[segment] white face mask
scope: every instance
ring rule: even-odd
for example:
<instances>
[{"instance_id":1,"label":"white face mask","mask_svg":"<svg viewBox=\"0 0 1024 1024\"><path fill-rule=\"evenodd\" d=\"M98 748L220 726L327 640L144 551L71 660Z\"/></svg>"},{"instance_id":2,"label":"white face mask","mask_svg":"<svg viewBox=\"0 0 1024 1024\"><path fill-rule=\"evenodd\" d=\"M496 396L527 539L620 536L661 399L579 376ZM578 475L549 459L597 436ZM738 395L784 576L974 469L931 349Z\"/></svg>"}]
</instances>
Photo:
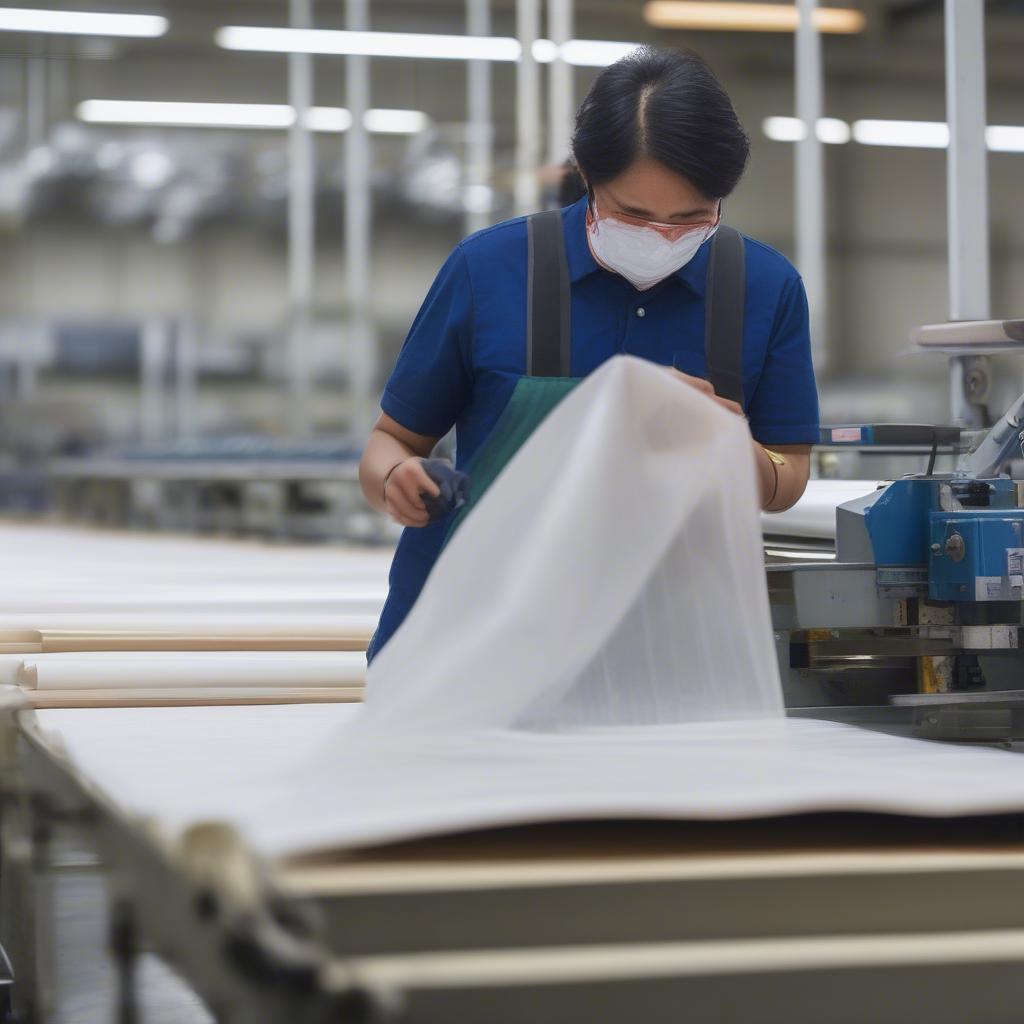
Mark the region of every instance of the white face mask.
<instances>
[{"instance_id":1,"label":"white face mask","mask_svg":"<svg viewBox=\"0 0 1024 1024\"><path fill-rule=\"evenodd\" d=\"M639 290L646 290L685 266L694 256L702 244L714 234L718 225L718 217L714 222L697 225L672 225L601 215L593 202L587 220L588 239L592 253L600 264L627 279Z\"/></svg>"}]
</instances>

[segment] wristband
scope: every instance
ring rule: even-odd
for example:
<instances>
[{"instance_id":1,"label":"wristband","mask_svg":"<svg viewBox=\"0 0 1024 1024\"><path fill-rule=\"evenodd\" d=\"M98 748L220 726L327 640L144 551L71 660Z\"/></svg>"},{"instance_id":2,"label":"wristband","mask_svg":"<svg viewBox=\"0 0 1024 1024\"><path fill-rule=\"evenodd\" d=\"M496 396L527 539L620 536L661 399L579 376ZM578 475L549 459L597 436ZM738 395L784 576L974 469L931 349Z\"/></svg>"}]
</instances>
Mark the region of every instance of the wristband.
<instances>
[{"instance_id":1,"label":"wristband","mask_svg":"<svg viewBox=\"0 0 1024 1024\"><path fill-rule=\"evenodd\" d=\"M382 498L386 503L386 488L391 475L401 465L409 459L405 458L394 464L388 471L384 478L382 488Z\"/></svg>"},{"instance_id":2,"label":"wristband","mask_svg":"<svg viewBox=\"0 0 1024 1024\"><path fill-rule=\"evenodd\" d=\"M780 481L779 474L779 467L786 464L786 459L781 455L761 445L763 451L768 457L773 470L774 478L774 485L771 495L765 504L765 508L769 509L777 496Z\"/></svg>"},{"instance_id":3,"label":"wristband","mask_svg":"<svg viewBox=\"0 0 1024 1024\"><path fill-rule=\"evenodd\" d=\"M765 510L770 510L770 508L777 496L779 485L779 472L778 465L774 460L770 460L773 469L774 477L774 483L771 495L765 505Z\"/></svg>"}]
</instances>

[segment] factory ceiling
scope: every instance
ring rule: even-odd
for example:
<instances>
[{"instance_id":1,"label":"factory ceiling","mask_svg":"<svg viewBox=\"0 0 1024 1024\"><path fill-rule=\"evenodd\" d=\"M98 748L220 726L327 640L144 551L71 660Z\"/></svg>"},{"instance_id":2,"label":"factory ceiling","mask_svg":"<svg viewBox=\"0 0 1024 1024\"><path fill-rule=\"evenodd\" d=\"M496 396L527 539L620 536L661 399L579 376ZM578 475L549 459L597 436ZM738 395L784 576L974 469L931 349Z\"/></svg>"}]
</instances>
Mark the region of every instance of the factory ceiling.
<instances>
[{"instance_id":1,"label":"factory ceiling","mask_svg":"<svg viewBox=\"0 0 1024 1024\"><path fill-rule=\"evenodd\" d=\"M215 29L225 24L287 25L287 0L178 0L162 3L151 0L107 0L100 6L107 11L163 13L171 22L167 35L155 40L115 40L59 36L35 37L17 33L0 33L0 55L31 55L35 53L107 60L157 54L224 59L214 40ZM931 43L942 39L942 0L843 0L842 6L858 8L866 14L867 30L858 36L827 40L828 71L832 74L942 75L941 52L933 55ZM575 0L575 19L578 32L585 38L633 40L692 46L722 58L752 59L766 65L787 62L791 52L785 36L754 33L671 31L654 29L643 22L644 0ZM389 31L463 32L465 21L465 0L372 0L371 15L373 28ZM1024 75L1019 49L1024 42L1024 0L986 0L989 73L1020 81ZM492 0L491 8L496 34L515 34L515 0ZM325 28L344 28L344 4L322 2L314 4L316 25ZM46 6L70 10L88 9L89 4L52 2Z\"/></svg>"},{"instance_id":2,"label":"factory ceiling","mask_svg":"<svg viewBox=\"0 0 1024 1024\"><path fill-rule=\"evenodd\" d=\"M287 63L280 54L236 52L218 48L215 32L224 25L285 26L289 20L287 0L103 0L104 11L161 14L171 23L165 35L151 39L120 39L0 32L0 226L38 217L84 217L112 224L148 224L160 239L172 242L197 224L240 215L281 228L287 192L286 132L168 131L82 123L81 103L96 99L287 105ZM375 187L423 212L455 216L462 210L466 103L465 65L457 61L381 60L372 62L372 105L387 108L419 107L429 119L431 128L412 137L382 139L376 150ZM943 89L943 6L940 0L842 0L865 13L865 30L857 35L824 36L825 93L841 104L846 85L910 90L929 98L929 110L891 115L848 109L848 116L941 116ZM705 55L731 88L764 84L787 91L793 75L793 39L788 33L659 30L644 22L644 0L575 0L575 31L578 38L692 47ZM987 0L987 62L989 91L1013 98L1024 84L1024 0ZM465 30L466 0L371 0L372 27L379 30L462 34ZM500 176L510 166L514 131L512 65L498 65L493 107L497 168L493 213L505 212L512 183ZM320 201L337 204L345 183L340 176L340 135L318 135ZM341 57L315 58L315 102L339 110L345 102ZM515 34L515 0L492 0L493 33ZM313 6L317 28L344 28L344 4L322 0ZM88 1L51 2L50 7L69 11L89 9ZM580 68L576 88L582 90L594 69ZM31 88L44 95L32 113Z\"/></svg>"}]
</instances>

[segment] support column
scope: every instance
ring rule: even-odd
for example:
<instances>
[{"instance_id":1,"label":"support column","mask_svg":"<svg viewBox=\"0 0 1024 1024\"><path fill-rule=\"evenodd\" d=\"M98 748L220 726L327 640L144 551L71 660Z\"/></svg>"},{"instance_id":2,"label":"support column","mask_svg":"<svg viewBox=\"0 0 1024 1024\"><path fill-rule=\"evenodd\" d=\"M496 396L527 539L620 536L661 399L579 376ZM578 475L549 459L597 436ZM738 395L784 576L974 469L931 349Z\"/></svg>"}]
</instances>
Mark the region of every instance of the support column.
<instances>
[{"instance_id":1,"label":"support column","mask_svg":"<svg viewBox=\"0 0 1024 1024\"><path fill-rule=\"evenodd\" d=\"M987 124L984 23L984 0L945 0L945 43L947 118L950 136L947 160L947 186L950 320L984 320L990 317L990 289L986 129ZM971 401L972 381L987 374L987 360L982 357L953 357L950 364L951 408L954 422L973 427L985 425L985 409Z\"/></svg>"},{"instance_id":2,"label":"support column","mask_svg":"<svg viewBox=\"0 0 1024 1024\"><path fill-rule=\"evenodd\" d=\"M198 413L197 392L198 329L195 319L187 315L178 321L175 342L175 421L178 440L191 440L197 435L196 426Z\"/></svg>"},{"instance_id":3,"label":"support column","mask_svg":"<svg viewBox=\"0 0 1024 1024\"><path fill-rule=\"evenodd\" d=\"M315 187L315 156L313 136L308 124L308 113L313 101L313 56L305 53L290 53L288 57L289 102L297 115L289 131L288 264L288 424L292 437L306 437L311 431L311 373L310 356L315 255L314 217ZM290 24L292 28L305 29L312 27L312 0L290 0Z\"/></svg>"},{"instance_id":4,"label":"support column","mask_svg":"<svg viewBox=\"0 0 1024 1024\"><path fill-rule=\"evenodd\" d=\"M39 367L43 361L48 345L48 333L50 329L47 323L40 319L24 322L22 329L15 335L15 340L17 356L14 392L17 399L24 401L31 399L36 393Z\"/></svg>"},{"instance_id":5,"label":"support column","mask_svg":"<svg viewBox=\"0 0 1024 1024\"><path fill-rule=\"evenodd\" d=\"M539 208L540 196L539 169L541 145L542 118L540 88L540 68L533 54L533 45L539 36L540 16L540 0L516 0L517 34L522 50L516 73L516 156L515 203L517 215L535 213Z\"/></svg>"},{"instance_id":6,"label":"support column","mask_svg":"<svg viewBox=\"0 0 1024 1024\"><path fill-rule=\"evenodd\" d=\"M48 124L49 88L46 58L42 51L42 43L37 43L34 49L37 54L26 59L26 86L25 90L26 104L26 150L30 152L46 143Z\"/></svg>"},{"instance_id":7,"label":"support column","mask_svg":"<svg viewBox=\"0 0 1024 1024\"><path fill-rule=\"evenodd\" d=\"M468 61L467 74L468 108L467 162L467 209L465 217L465 234L470 234L490 225L490 190L492 186L493 161L492 81L491 62L483 60ZM466 0L467 34L486 38L491 35L490 0Z\"/></svg>"},{"instance_id":8,"label":"support column","mask_svg":"<svg viewBox=\"0 0 1024 1024\"><path fill-rule=\"evenodd\" d=\"M795 37L795 80L796 116L805 127L804 137L797 142L795 156L795 217L796 265L803 278L808 296L812 350L816 369L820 374L828 368L827 326L827 245L823 146L818 137L817 126L823 114L823 78L820 33L814 23L817 0L798 0L799 21Z\"/></svg>"},{"instance_id":9,"label":"support column","mask_svg":"<svg viewBox=\"0 0 1024 1024\"><path fill-rule=\"evenodd\" d=\"M369 107L370 75L369 57L347 55L346 60L346 97L352 120L345 142L345 270L346 276L348 355L352 405L352 429L357 439L362 439L369 433L375 414L376 345L372 321L371 288L371 221L372 213L371 168L372 154L365 122L366 111ZM369 0L346 0L346 28L351 31L369 30Z\"/></svg>"},{"instance_id":10,"label":"support column","mask_svg":"<svg viewBox=\"0 0 1024 1024\"><path fill-rule=\"evenodd\" d=\"M548 67L548 144L547 163L560 166L569 156L573 123L575 111L573 69L563 58L561 47L572 39L573 27L573 0L548 0L548 36L559 48L558 56Z\"/></svg>"},{"instance_id":11,"label":"support column","mask_svg":"<svg viewBox=\"0 0 1024 1024\"><path fill-rule=\"evenodd\" d=\"M169 324L164 318L152 318L144 323L141 331L140 372L140 435L143 441L157 441L165 438L165 389L169 348Z\"/></svg>"}]
</instances>

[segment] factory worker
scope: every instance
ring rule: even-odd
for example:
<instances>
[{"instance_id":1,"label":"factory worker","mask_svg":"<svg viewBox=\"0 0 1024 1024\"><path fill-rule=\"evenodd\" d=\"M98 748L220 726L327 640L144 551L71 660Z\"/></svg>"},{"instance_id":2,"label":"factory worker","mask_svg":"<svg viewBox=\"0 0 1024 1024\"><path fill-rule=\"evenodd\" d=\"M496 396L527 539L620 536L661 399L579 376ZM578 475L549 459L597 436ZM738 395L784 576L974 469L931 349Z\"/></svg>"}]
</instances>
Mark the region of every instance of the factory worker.
<instances>
[{"instance_id":1,"label":"factory worker","mask_svg":"<svg viewBox=\"0 0 1024 1024\"><path fill-rule=\"evenodd\" d=\"M452 529L552 407L578 381L614 355L624 353L660 364L681 381L748 421L764 509L781 511L799 499L808 478L810 445L818 439L818 404L811 358L806 297L801 278L783 255L723 224L723 200L735 189L748 161L749 140L723 87L695 53L641 48L601 72L577 113L572 152L587 193L567 208L498 224L464 239L449 256L421 306L381 399L382 412L361 459L360 480L368 502L405 527L391 568L389 596L367 656L372 659L407 616ZM470 475L469 506L450 512L466 481L428 456L453 425L456 429L457 469Z\"/></svg>"}]
</instances>

